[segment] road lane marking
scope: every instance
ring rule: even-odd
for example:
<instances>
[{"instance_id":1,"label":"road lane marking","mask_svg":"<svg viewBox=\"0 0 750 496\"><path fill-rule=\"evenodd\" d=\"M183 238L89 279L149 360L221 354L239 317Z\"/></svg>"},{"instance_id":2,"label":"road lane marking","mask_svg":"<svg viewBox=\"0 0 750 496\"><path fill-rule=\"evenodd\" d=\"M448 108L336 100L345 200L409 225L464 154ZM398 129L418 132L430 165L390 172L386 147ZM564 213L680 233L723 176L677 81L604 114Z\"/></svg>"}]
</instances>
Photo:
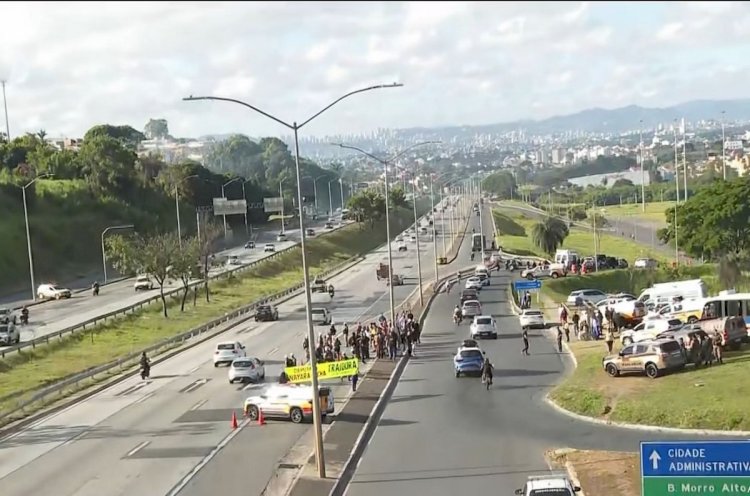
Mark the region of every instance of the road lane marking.
<instances>
[{"instance_id":1,"label":"road lane marking","mask_svg":"<svg viewBox=\"0 0 750 496\"><path fill-rule=\"evenodd\" d=\"M207 402L207 399L204 399L195 404L190 410L192 411L196 410L202 406Z\"/></svg>"},{"instance_id":2,"label":"road lane marking","mask_svg":"<svg viewBox=\"0 0 750 496\"><path fill-rule=\"evenodd\" d=\"M151 441L144 441L135 447L129 452L127 453L126 457L131 457L139 451L144 448L151 443L149 442Z\"/></svg>"},{"instance_id":3,"label":"road lane marking","mask_svg":"<svg viewBox=\"0 0 750 496\"><path fill-rule=\"evenodd\" d=\"M134 404L138 404L143 402L152 397L155 393L154 392L150 392L148 393L139 399L134 402Z\"/></svg>"},{"instance_id":4,"label":"road lane marking","mask_svg":"<svg viewBox=\"0 0 750 496\"><path fill-rule=\"evenodd\" d=\"M202 364L200 365L198 365L192 369L188 371L188 374L191 374L195 372L199 369L201 368Z\"/></svg>"},{"instance_id":5,"label":"road lane marking","mask_svg":"<svg viewBox=\"0 0 750 496\"><path fill-rule=\"evenodd\" d=\"M272 355L279 351L279 348L277 347L273 347L268 353L268 355Z\"/></svg>"},{"instance_id":6,"label":"road lane marking","mask_svg":"<svg viewBox=\"0 0 750 496\"><path fill-rule=\"evenodd\" d=\"M182 393L188 393L192 392L201 387L205 385L211 379L207 379L203 378L204 379L199 379L195 381L189 385L183 388L178 392Z\"/></svg>"}]
</instances>

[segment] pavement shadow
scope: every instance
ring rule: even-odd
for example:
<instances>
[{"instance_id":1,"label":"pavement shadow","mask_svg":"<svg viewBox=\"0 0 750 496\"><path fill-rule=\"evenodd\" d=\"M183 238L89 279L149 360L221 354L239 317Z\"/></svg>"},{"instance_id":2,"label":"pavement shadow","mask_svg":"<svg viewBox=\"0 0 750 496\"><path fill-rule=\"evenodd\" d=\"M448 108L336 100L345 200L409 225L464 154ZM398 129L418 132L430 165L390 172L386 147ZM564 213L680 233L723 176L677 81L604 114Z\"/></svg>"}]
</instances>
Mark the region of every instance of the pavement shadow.
<instances>
[{"instance_id":1,"label":"pavement shadow","mask_svg":"<svg viewBox=\"0 0 750 496\"><path fill-rule=\"evenodd\" d=\"M498 339L504 340L508 340L513 339L520 340L523 334L519 333L515 333L509 334L498 333Z\"/></svg>"},{"instance_id":2,"label":"pavement shadow","mask_svg":"<svg viewBox=\"0 0 750 496\"><path fill-rule=\"evenodd\" d=\"M498 377L528 377L559 374L557 371L536 370L522 369L496 369L494 374Z\"/></svg>"},{"instance_id":3,"label":"pavement shadow","mask_svg":"<svg viewBox=\"0 0 750 496\"><path fill-rule=\"evenodd\" d=\"M410 401L414 401L418 400L435 398L443 396L443 394L418 394L416 395L402 396L396 397L392 397L389 401L389 403L398 403Z\"/></svg>"},{"instance_id":4,"label":"pavement shadow","mask_svg":"<svg viewBox=\"0 0 750 496\"><path fill-rule=\"evenodd\" d=\"M336 422L342 422L364 424L369 418L369 414L361 414L343 412L335 417ZM378 426L389 426L412 425L418 423L415 421L388 419L380 419Z\"/></svg>"},{"instance_id":5,"label":"pavement shadow","mask_svg":"<svg viewBox=\"0 0 750 496\"><path fill-rule=\"evenodd\" d=\"M372 475L381 475L375 474L361 473L357 478L351 482L351 486L375 483L394 482L402 482L426 480L437 480L461 478L489 477L493 476L523 474L531 474L535 472L527 470L510 470L499 467L468 467L466 468L449 468L438 470L424 470L409 472L400 472L404 477L392 477L393 473L387 474L391 477L381 478L371 478ZM420 475L426 472L437 472L441 475Z\"/></svg>"}]
</instances>

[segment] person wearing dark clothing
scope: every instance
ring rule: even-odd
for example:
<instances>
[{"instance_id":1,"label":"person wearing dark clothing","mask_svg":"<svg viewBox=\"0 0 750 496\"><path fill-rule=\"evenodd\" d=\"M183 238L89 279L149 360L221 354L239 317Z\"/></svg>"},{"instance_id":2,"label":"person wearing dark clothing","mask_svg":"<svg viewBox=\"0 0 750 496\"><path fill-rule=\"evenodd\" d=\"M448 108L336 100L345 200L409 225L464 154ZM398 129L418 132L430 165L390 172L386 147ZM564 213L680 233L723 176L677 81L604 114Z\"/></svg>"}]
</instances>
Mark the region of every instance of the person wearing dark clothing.
<instances>
[{"instance_id":1,"label":"person wearing dark clothing","mask_svg":"<svg viewBox=\"0 0 750 496\"><path fill-rule=\"evenodd\" d=\"M287 384L288 382L288 378L285 372L283 370L279 376L279 384Z\"/></svg>"},{"instance_id":2,"label":"person wearing dark clothing","mask_svg":"<svg viewBox=\"0 0 750 496\"><path fill-rule=\"evenodd\" d=\"M529 347L528 332L525 328L522 332L522 336L523 344L522 354L527 355L527 357L530 353L529 352Z\"/></svg>"},{"instance_id":3,"label":"person wearing dark clothing","mask_svg":"<svg viewBox=\"0 0 750 496\"><path fill-rule=\"evenodd\" d=\"M562 346L563 334L562 330L560 326L558 326L557 329L557 336L556 338L557 342L558 352L562 353L563 349Z\"/></svg>"}]
</instances>

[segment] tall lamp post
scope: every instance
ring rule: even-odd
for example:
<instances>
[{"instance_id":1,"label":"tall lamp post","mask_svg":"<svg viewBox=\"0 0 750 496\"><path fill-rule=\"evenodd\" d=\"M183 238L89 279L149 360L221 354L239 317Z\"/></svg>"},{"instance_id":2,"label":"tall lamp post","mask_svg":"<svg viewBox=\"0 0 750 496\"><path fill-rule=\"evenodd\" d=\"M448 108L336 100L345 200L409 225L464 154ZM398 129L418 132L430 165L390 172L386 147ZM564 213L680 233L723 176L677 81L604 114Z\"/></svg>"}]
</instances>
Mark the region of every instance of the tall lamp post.
<instances>
[{"instance_id":1,"label":"tall lamp post","mask_svg":"<svg viewBox=\"0 0 750 496\"><path fill-rule=\"evenodd\" d=\"M344 200L344 196L343 181L342 177L339 177L338 181L339 181L340 192L341 202L341 218L340 220L343 225L343 220Z\"/></svg>"},{"instance_id":2,"label":"tall lamp post","mask_svg":"<svg viewBox=\"0 0 750 496\"><path fill-rule=\"evenodd\" d=\"M246 235L249 241L251 235L252 230L249 226L248 221L248 208L246 203L246 205L244 214L244 218L246 230ZM242 182L243 201L247 202L245 186L247 183L252 181L252 179L248 180Z\"/></svg>"},{"instance_id":3,"label":"tall lamp post","mask_svg":"<svg viewBox=\"0 0 750 496\"><path fill-rule=\"evenodd\" d=\"M225 187L236 181L242 180L242 178L238 177L236 177L222 185L221 192L222 190L222 198L226 199L225 191ZM224 235L226 239L227 236L227 227L226 214L224 214L223 217Z\"/></svg>"},{"instance_id":4,"label":"tall lamp post","mask_svg":"<svg viewBox=\"0 0 750 496\"><path fill-rule=\"evenodd\" d=\"M437 237L435 217L435 199L434 194L433 179L438 179L451 172L447 172L436 176L433 178L433 174L430 174L430 186L431 208L431 214L433 217L433 245L434 265L435 285L438 281L438 268L437 245ZM446 226L442 226L444 231L445 227Z\"/></svg>"},{"instance_id":5,"label":"tall lamp post","mask_svg":"<svg viewBox=\"0 0 750 496\"><path fill-rule=\"evenodd\" d=\"M202 100L211 100L224 101L239 104L272 120L294 132L295 152L295 165L297 181L297 192L300 205L302 204L301 176L299 160L299 150L298 131L319 116L339 102L353 95L377 89L399 87L403 84L392 83L394 84L372 86L350 92L338 98L300 124L295 121L291 124L280 119L247 103L234 99L208 96L200 97L191 96L183 99L187 101ZM308 338L311 345L315 342L314 329L311 314L311 299L309 270L306 259L306 236L303 216L300 216L300 227L302 260L305 292ZM326 473L325 466L322 435L320 401L313 401L313 417L316 445L316 458L319 477L324 478ZM315 354L311 352L310 359L312 388L316 395L318 390L317 366Z\"/></svg>"},{"instance_id":6,"label":"tall lamp post","mask_svg":"<svg viewBox=\"0 0 750 496\"><path fill-rule=\"evenodd\" d=\"M722 117L722 161L723 179L726 180L727 178L726 162L725 143L726 143L725 136L725 113L727 113L723 110L721 111Z\"/></svg>"},{"instance_id":7,"label":"tall lamp post","mask_svg":"<svg viewBox=\"0 0 750 496\"><path fill-rule=\"evenodd\" d=\"M330 221L333 215L332 194L331 188L331 184L339 180L340 179L335 179L328 182L329 203L329 213L328 217Z\"/></svg>"},{"instance_id":8,"label":"tall lamp post","mask_svg":"<svg viewBox=\"0 0 750 496\"><path fill-rule=\"evenodd\" d=\"M318 180L327 178L329 176L323 175L313 179L314 190L315 200L315 205L316 217L319 212L318 202L317 183Z\"/></svg>"},{"instance_id":9,"label":"tall lamp post","mask_svg":"<svg viewBox=\"0 0 750 496\"><path fill-rule=\"evenodd\" d=\"M179 248L182 249L181 221L180 217L179 194L179 185L183 182L189 179L194 178L198 178L198 175L194 174L183 178L175 183L174 189L175 191L175 196L176 212L177 222L178 238Z\"/></svg>"},{"instance_id":10,"label":"tall lamp post","mask_svg":"<svg viewBox=\"0 0 750 496\"><path fill-rule=\"evenodd\" d=\"M107 278L106 252L104 242L105 236L108 232L116 230L122 230L131 229L135 227L131 223L130 225L126 225L110 226L104 229L101 235L101 241L102 255L104 275L104 284L106 284L108 279Z\"/></svg>"},{"instance_id":11,"label":"tall lamp post","mask_svg":"<svg viewBox=\"0 0 750 496\"><path fill-rule=\"evenodd\" d=\"M43 174L36 177L23 186L21 187L24 210L28 254L32 297L33 301L36 301L36 290L34 272L32 249L30 235L26 190L30 186L40 179L53 176L53 174Z\"/></svg>"},{"instance_id":12,"label":"tall lamp post","mask_svg":"<svg viewBox=\"0 0 750 496\"><path fill-rule=\"evenodd\" d=\"M390 207L388 166L409 151L417 147L435 143L436 142L419 142L404 149L398 153L386 159L376 156L358 147L336 143L331 144L342 148L356 151L380 163L384 169L386 230L388 260L389 266L389 277L392 278L393 270L392 250L391 241L389 211ZM393 284L391 279L389 282L389 291L391 322L396 323L395 312L395 305ZM419 238L417 230L417 254L418 266L421 267L418 240ZM421 295L422 287L421 268L419 268L419 286ZM417 227L415 218L415 232Z\"/></svg>"},{"instance_id":13,"label":"tall lamp post","mask_svg":"<svg viewBox=\"0 0 750 496\"><path fill-rule=\"evenodd\" d=\"M643 141L642 132L643 120L638 121L640 125L639 132L639 151L641 167L641 183L642 205L642 210L644 213L646 209L645 200L645 169L643 147Z\"/></svg>"}]
</instances>

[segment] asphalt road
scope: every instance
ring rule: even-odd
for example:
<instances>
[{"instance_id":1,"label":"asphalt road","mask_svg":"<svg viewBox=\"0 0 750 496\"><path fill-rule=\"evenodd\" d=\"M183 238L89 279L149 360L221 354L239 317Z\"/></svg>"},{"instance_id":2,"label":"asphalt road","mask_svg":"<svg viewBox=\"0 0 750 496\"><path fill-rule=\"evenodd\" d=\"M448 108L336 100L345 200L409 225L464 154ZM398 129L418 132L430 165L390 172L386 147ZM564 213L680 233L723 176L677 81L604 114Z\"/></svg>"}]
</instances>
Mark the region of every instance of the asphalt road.
<instances>
[{"instance_id":1,"label":"asphalt road","mask_svg":"<svg viewBox=\"0 0 750 496\"><path fill-rule=\"evenodd\" d=\"M522 356L521 328L508 302L509 272L493 273L491 286L483 288L480 298L484 314L490 313L497 319L499 338L479 343L495 365L494 384L488 392L477 377L454 378L452 359L461 341L469 336L468 322L456 327L451 318L452 310L458 299L458 291L439 295L431 308L424 326L421 345L407 366L359 465L347 492L351 496L381 496L385 494L443 495L470 494L511 494L525 482L527 476L549 470L544 458L545 450L564 447L624 451L638 451L640 441L690 439L697 436L659 434L597 425L579 421L559 413L543 402L547 391L563 378L568 362L542 331L529 331L531 356Z\"/></svg>"},{"instance_id":2,"label":"asphalt road","mask_svg":"<svg viewBox=\"0 0 750 496\"><path fill-rule=\"evenodd\" d=\"M140 302L158 294L158 287L148 291L134 291L134 278L130 278L101 287L99 296L94 297L91 292L74 293L70 299L51 301L29 307L29 325L19 326L21 341L27 341L50 334L96 317ZM273 254L263 252L263 244L273 242L278 252L299 242L299 230L288 230L287 235L289 241L276 243L276 232L263 232L258 236L255 249L247 250L242 246L217 254L217 257L236 255L243 264L262 259ZM209 275L216 275L235 267L220 266L209 271ZM165 290L181 287L181 282L173 281L165 286ZM315 226L316 232L321 233L324 222Z\"/></svg>"},{"instance_id":3,"label":"asphalt road","mask_svg":"<svg viewBox=\"0 0 750 496\"><path fill-rule=\"evenodd\" d=\"M226 368L215 368L210 358L217 341L238 340L245 344L249 355L258 357L266 362L267 383L276 382L285 353L291 352L302 357L302 340L305 333L304 300L301 295L279 305L280 321L272 323L244 323L216 338L196 346L154 367L150 381L131 378L63 411L46 418L0 441L0 484L3 496L41 494L88 496L136 494L165 495L229 435L231 411L239 412L244 398L264 387L227 384ZM182 494L207 494L215 491L260 494L276 467L277 462L310 426L270 421L266 426L249 425L240 432L248 441L240 446L231 441L225 450L242 448L240 457L227 460L217 456L185 488ZM336 322L372 319L387 310L388 301L385 282L376 280L374 267L386 257L386 249L382 247L353 268L330 280L337 289L334 300L319 294L313 305L329 305ZM397 303L415 289L416 265L411 245L407 254L394 252L395 272L410 276L405 286L395 287ZM424 274L429 274L432 257L431 243L425 243L422 261ZM348 385L338 383L334 391L340 406ZM241 487L234 483L237 478L242 481Z\"/></svg>"}]
</instances>

